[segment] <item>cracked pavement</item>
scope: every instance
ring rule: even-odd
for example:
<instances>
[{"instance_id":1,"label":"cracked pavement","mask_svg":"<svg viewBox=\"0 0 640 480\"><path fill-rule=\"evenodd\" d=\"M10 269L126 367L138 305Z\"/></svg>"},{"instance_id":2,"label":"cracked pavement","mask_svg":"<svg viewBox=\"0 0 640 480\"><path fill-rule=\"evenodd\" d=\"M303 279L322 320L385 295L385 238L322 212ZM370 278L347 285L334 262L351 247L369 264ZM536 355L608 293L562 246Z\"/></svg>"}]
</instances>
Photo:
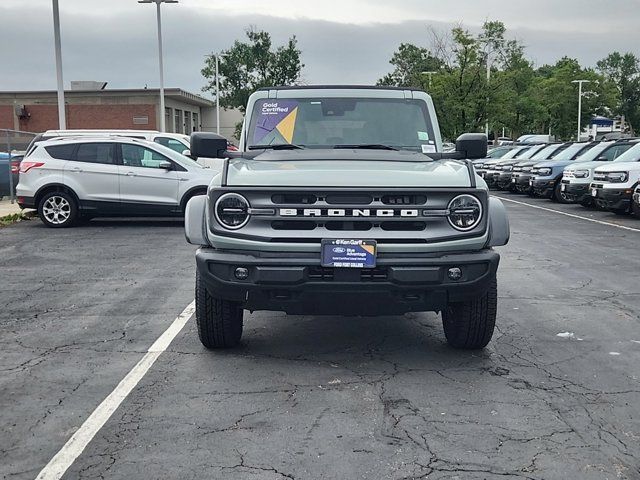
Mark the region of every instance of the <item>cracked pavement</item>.
<instances>
[{"instance_id":1,"label":"cracked pavement","mask_svg":"<svg viewBox=\"0 0 640 480\"><path fill-rule=\"evenodd\" d=\"M70 468L64 478L379 479L640 479L640 258L637 254L640 234L507 203L512 227L512 242L500 250L498 329L490 346L479 352L456 351L446 346L439 316L431 313L372 318L290 316L272 312L246 314L243 344L235 350L208 352L200 345L192 319ZM180 222L98 221L73 230L49 230L33 220L0 230L0 267L3 277L0 352L0 479L33 478L193 298L194 249L185 243ZM640 221L514 195L515 199L640 228Z\"/></svg>"}]
</instances>

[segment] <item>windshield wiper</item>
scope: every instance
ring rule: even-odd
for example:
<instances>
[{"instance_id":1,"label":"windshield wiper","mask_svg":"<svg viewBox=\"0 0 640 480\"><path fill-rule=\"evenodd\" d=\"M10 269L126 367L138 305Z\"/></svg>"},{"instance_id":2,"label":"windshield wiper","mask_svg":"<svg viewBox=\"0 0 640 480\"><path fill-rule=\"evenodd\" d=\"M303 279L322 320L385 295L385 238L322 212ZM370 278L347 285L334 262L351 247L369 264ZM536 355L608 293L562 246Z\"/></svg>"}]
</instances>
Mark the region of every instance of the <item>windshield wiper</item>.
<instances>
[{"instance_id":1,"label":"windshield wiper","mask_svg":"<svg viewBox=\"0 0 640 480\"><path fill-rule=\"evenodd\" d=\"M256 145L252 145L247 148L250 150L268 149L279 150L286 150L301 149L306 148L302 145L299 145L287 143L283 144L274 144Z\"/></svg>"},{"instance_id":2,"label":"windshield wiper","mask_svg":"<svg viewBox=\"0 0 640 480\"><path fill-rule=\"evenodd\" d=\"M396 151L399 149L389 145L381 144L354 144L352 145L344 144L342 145L335 145L334 148L337 149L360 149L383 150L392 150Z\"/></svg>"}]
</instances>

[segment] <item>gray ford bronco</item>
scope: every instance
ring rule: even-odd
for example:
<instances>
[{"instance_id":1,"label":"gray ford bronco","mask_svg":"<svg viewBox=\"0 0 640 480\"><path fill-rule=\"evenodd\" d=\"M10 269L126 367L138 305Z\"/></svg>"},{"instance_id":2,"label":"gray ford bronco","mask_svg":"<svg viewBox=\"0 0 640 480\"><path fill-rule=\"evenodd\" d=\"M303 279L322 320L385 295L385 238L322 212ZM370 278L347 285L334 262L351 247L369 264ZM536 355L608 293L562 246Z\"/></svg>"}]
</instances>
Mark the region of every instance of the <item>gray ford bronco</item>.
<instances>
[{"instance_id":1,"label":"gray ford bronco","mask_svg":"<svg viewBox=\"0 0 640 480\"><path fill-rule=\"evenodd\" d=\"M185 221L186 240L201 247L196 251L196 321L201 342L208 348L231 347L240 342L243 326L243 311L270 310L292 314L389 315L428 311L441 312L446 339L453 347L473 349L486 347L494 331L497 302L496 274L500 256L491 248L508 243L509 224L503 203L491 196L469 160L486 156L487 140L483 134L465 134L458 138L455 152L443 153L439 127L431 97L422 91L384 87L280 87L259 89L249 99L238 152L226 152L226 140L212 133L193 133L191 141L192 156L224 159L223 171L213 179L206 194L192 198L187 205Z\"/></svg>"}]
</instances>

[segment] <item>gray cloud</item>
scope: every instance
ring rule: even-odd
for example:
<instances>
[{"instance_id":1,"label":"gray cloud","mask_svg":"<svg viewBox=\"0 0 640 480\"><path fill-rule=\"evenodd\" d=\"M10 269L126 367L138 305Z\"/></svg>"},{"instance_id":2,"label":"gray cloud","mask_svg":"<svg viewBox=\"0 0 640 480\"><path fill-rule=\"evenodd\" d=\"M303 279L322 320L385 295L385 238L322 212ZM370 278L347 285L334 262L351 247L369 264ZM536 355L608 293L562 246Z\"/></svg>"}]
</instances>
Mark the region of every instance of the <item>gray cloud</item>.
<instances>
[{"instance_id":1,"label":"gray cloud","mask_svg":"<svg viewBox=\"0 0 640 480\"><path fill-rule=\"evenodd\" d=\"M271 32L276 43L282 43L291 35L297 35L305 63L304 78L308 83L372 83L389 70L388 60L401 41L429 45L428 24L439 30L449 29L453 23L443 21L411 20L398 23L358 24L341 23L300 18L291 19L251 14L230 16L211 9L198 9L180 5L164 8L165 60L165 84L198 92L204 83L200 71L205 54L229 47L250 23ZM468 10L453 11L473 29L487 17L502 19L509 25L518 25L509 33L527 44L527 55L538 64L553 62L563 55L577 57L584 65L591 65L614 49L638 51L640 33L632 27L636 20L637 2L621 2L618 8L588 0L579 2L584 7L574 12L576 1L539 0L536 4L536 11L531 14L513 7L508 11L498 8L504 1L490 0L477 7L478 2L471 2ZM112 12L83 12L78 8L61 11L64 73L66 86L72 80L106 80L112 88L157 86L157 64L155 14L152 7L136 5L124 10L122 1ZM0 66L0 90L55 89L55 76L50 2L40 2L27 5L11 2L0 7ZM417 12L415 17L422 16L424 0L403 0L402 5ZM433 11L433 18L444 18L444 10L440 7ZM548 22L539 20L546 15Z\"/></svg>"}]
</instances>

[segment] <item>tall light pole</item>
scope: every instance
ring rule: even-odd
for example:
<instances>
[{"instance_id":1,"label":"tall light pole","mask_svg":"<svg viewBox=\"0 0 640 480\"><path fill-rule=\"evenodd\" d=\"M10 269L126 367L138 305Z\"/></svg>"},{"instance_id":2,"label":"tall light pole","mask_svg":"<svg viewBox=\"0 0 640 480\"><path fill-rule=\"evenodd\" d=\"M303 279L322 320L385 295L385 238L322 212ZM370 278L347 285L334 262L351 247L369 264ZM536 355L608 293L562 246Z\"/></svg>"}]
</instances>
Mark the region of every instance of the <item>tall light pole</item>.
<instances>
[{"instance_id":1,"label":"tall light pole","mask_svg":"<svg viewBox=\"0 0 640 480\"><path fill-rule=\"evenodd\" d=\"M489 86L491 71L490 53L487 53L486 64L487 62L486 69L487 91L487 99L486 97L487 105L487 112L488 112L489 96ZM485 133L489 138L489 121L488 114L487 115L485 126Z\"/></svg>"},{"instance_id":2,"label":"tall light pole","mask_svg":"<svg viewBox=\"0 0 640 480\"><path fill-rule=\"evenodd\" d=\"M429 91L431 91L432 75L438 73L437 71L422 71L421 74L426 75L428 75L428 87Z\"/></svg>"},{"instance_id":3,"label":"tall light pole","mask_svg":"<svg viewBox=\"0 0 640 480\"><path fill-rule=\"evenodd\" d=\"M216 98L216 134L220 135L220 101L219 80L219 59L228 56L225 54L215 54L215 64Z\"/></svg>"},{"instance_id":4,"label":"tall light pole","mask_svg":"<svg viewBox=\"0 0 640 480\"><path fill-rule=\"evenodd\" d=\"M55 61L56 65L57 87L58 113L59 119L59 129L63 130L66 129L66 115L65 106L64 87L62 69L61 44L60 32L59 9L58 0L53 0L53 15L54 29Z\"/></svg>"},{"instance_id":5,"label":"tall light pole","mask_svg":"<svg viewBox=\"0 0 640 480\"><path fill-rule=\"evenodd\" d=\"M578 108L577 131L577 141L580 141L581 135L581 124L582 102L582 98L583 94L582 91L582 87L583 83L590 83L590 80L575 80L571 83L577 83L579 87L578 90Z\"/></svg>"},{"instance_id":6,"label":"tall light pole","mask_svg":"<svg viewBox=\"0 0 640 480\"><path fill-rule=\"evenodd\" d=\"M159 65L160 95L160 131L164 133L166 129L165 122L165 115L166 117L165 109L164 86L163 56L162 43L161 12L161 3L178 3L178 0L138 0L138 3L144 4L155 3L157 8L157 27L158 43Z\"/></svg>"}]
</instances>

